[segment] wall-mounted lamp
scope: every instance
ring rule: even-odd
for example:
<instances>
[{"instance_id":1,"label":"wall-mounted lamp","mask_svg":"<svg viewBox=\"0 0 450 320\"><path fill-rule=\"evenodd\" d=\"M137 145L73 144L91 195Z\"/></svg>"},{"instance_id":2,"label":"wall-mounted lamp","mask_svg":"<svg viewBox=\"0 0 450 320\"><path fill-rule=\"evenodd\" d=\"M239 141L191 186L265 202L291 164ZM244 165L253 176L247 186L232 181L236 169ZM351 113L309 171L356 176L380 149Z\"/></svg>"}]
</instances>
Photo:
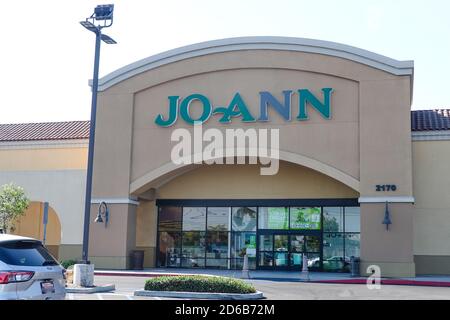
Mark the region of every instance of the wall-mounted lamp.
<instances>
[{"instance_id":1,"label":"wall-mounted lamp","mask_svg":"<svg viewBox=\"0 0 450 320\"><path fill-rule=\"evenodd\" d=\"M384 218L382 222L382 224L386 225L386 230L389 230L389 225L393 223L392 222L390 218L390 215L388 207L388 203L386 200L385 207L385 213Z\"/></svg>"},{"instance_id":2,"label":"wall-mounted lamp","mask_svg":"<svg viewBox=\"0 0 450 320\"><path fill-rule=\"evenodd\" d=\"M105 227L106 229L109 219L109 211L106 202L101 202L99 207L97 216L95 220L93 220L97 223L105 223ZM104 221L103 219L104 216Z\"/></svg>"}]
</instances>

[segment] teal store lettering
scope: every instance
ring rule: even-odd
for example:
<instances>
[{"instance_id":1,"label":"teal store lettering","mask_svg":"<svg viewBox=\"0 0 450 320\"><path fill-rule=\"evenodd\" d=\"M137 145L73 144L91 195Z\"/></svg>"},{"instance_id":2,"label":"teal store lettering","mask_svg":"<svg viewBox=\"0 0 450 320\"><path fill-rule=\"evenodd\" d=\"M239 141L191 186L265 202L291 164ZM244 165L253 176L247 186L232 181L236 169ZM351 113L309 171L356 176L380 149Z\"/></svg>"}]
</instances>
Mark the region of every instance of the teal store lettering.
<instances>
[{"instance_id":1,"label":"teal store lettering","mask_svg":"<svg viewBox=\"0 0 450 320\"><path fill-rule=\"evenodd\" d=\"M235 93L228 106L217 106L213 107L209 99L204 95L198 93L192 94L182 99L178 96L169 96L168 112L167 116L160 114L155 118L155 123L160 126L165 127L171 126L176 123L179 115L186 123L193 125L196 122L204 123L213 115L220 115L219 123L231 123L233 118L241 118L241 122L253 122L257 121L264 122L269 121L269 108L273 108L274 111L286 121L291 121L292 115L291 105L293 90L286 90L281 93L283 93L283 98L281 102L269 92L265 91L259 92L260 100L259 117L255 118L250 112L247 105L242 97L239 93ZM311 107L325 119L331 119L331 98L332 88L322 88L322 98L316 97L309 89L300 89L296 91L299 103L299 109L296 118L298 121L309 120L307 106ZM201 105L202 109L201 115L195 118L191 117L190 106L195 100Z\"/></svg>"}]
</instances>

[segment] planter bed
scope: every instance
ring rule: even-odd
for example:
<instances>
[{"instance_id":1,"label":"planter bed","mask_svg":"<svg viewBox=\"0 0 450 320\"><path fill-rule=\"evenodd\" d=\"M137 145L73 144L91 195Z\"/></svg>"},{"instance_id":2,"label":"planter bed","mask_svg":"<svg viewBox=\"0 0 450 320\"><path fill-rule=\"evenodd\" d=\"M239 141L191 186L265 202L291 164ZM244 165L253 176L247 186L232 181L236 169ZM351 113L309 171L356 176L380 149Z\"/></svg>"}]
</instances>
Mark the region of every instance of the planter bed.
<instances>
[{"instance_id":1,"label":"planter bed","mask_svg":"<svg viewBox=\"0 0 450 320\"><path fill-rule=\"evenodd\" d=\"M232 278L216 276L192 275L180 275L178 276L163 276L149 279L146 281L144 290L135 291L135 296L147 296L177 298L208 299L260 299L264 297L261 292L256 291L252 285L241 280Z\"/></svg>"}]
</instances>

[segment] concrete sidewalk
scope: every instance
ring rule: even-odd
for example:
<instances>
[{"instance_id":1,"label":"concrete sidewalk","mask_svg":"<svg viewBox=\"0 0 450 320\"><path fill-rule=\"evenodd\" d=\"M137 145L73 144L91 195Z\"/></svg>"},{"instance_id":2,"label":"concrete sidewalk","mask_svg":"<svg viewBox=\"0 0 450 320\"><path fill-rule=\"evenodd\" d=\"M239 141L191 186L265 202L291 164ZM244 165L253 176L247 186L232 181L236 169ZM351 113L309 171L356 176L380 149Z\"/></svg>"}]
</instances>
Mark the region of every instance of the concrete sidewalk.
<instances>
[{"instance_id":1,"label":"concrete sidewalk","mask_svg":"<svg viewBox=\"0 0 450 320\"><path fill-rule=\"evenodd\" d=\"M254 270L249 271L250 279L261 280L295 282L309 282L324 283L347 284L367 284L367 277L352 277L347 273L310 272L308 280L300 271L275 271ZM153 269L135 270L96 270L94 275L101 276L122 276L145 277L171 276L180 275L213 275L237 278L241 278L242 270L225 270L203 269L177 269L151 268ZM424 275L411 278L381 278L381 284L392 285L434 286L441 287L450 287L450 276L444 276Z\"/></svg>"}]
</instances>

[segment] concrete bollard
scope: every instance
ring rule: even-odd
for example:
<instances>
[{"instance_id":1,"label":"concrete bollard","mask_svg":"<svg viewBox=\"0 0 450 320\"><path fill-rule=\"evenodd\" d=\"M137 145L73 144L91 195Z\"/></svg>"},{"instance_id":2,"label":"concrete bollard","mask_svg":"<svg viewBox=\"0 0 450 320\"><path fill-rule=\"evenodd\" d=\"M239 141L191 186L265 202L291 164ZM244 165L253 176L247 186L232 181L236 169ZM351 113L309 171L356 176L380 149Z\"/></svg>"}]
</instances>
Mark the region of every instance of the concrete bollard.
<instances>
[{"instance_id":1,"label":"concrete bollard","mask_svg":"<svg viewBox=\"0 0 450 320\"><path fill-rule=\"evenodd\" d=\"M245 253L244 258L242 273L241 278L245 279L249 279L251 277L249 277L248 260L248 255L246 254Z\"/></svg>"},{"instance_id":2,"label":"concrete bollard","mask_svg":"<svg viewBox=\"0 0 450 320\"><path fill-rule=\"evenodd\" d=\"M94 265L92 264L75 264L74 267L73 282L74 286L81 287L93 287L94 285Z\"/></svg>"},{"instance_id":3,"label":"concrete bollard","mask_svg":"<svg viewBox=\"0 0 450 320\"><path fill-rule=\"evenodd\" d=\"M310 280L309 272L308 267L308 262L307 255L305 254L303 254L302 263L302 278L308 281Z\"/></svg>"}]
</instances>

